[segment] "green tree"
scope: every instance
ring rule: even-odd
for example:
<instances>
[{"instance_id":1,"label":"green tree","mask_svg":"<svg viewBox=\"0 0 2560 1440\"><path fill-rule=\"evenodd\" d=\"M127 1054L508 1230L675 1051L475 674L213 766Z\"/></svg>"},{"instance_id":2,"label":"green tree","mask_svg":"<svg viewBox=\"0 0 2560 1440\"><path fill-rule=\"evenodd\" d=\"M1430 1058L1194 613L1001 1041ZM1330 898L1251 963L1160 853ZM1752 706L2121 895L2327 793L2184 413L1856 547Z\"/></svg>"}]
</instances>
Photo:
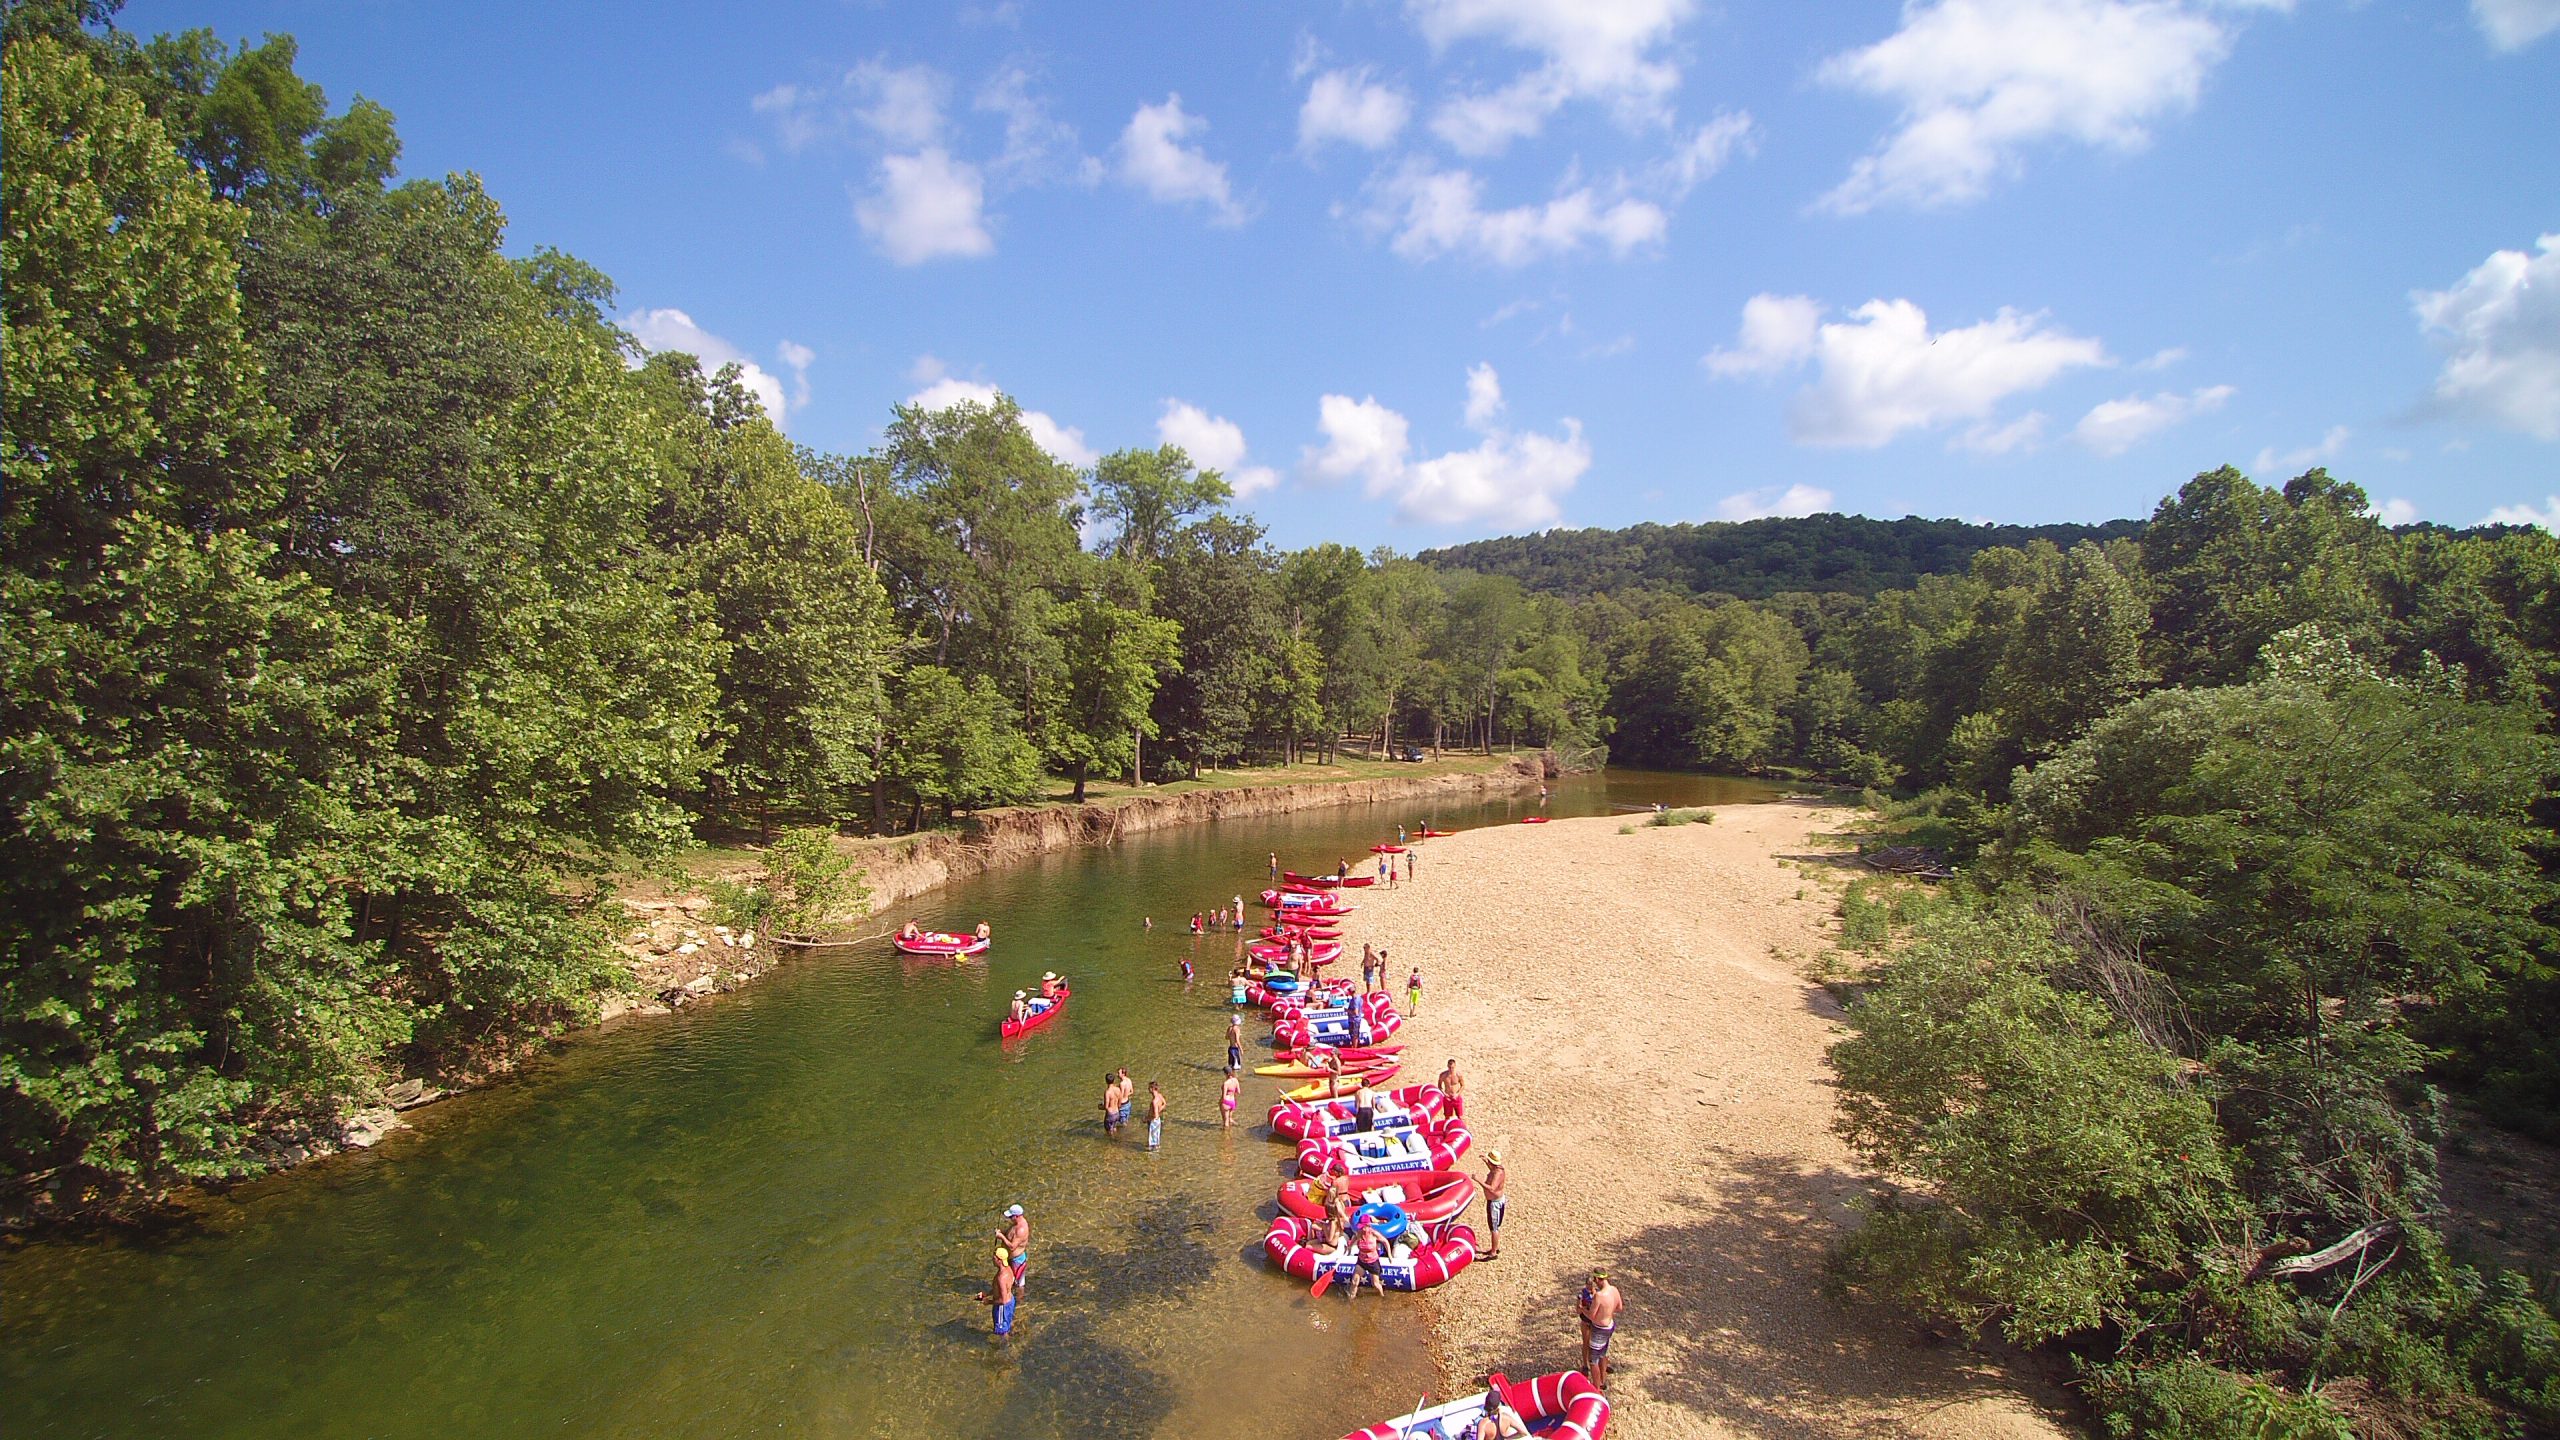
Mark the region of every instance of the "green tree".
<instances>
[{"instance_id":1,"label":"green tree","mask_svg":"<svg viewBox=\"0 0 2560 1440\"><path fill-rule=\"evenodd\" d=\"M885 794L909 808L908 828L918 826L928 805L944 813L1016 803L1036 795L1042 776L1038 751L1011 720L1011 708L985 676L963 678L938 666L912 666L897 682L880 772Z\"/></svg>"},{"instance_id":2,"label":"green tree","mask_svg":"<svg viewBox=\"0 0 2560 1440\"><path fill-rule=\"evenodd\" d=\"M1073 802L1082 804L1091 775L1126 770L1133 758L1138 737L1155 733L1150 707L1161 674L1180 663L1180 628L1173 622L1115 604L1090 593L1058 608L1058 642L1066 658L1066 672L1055 694L1046 698L1039 742L1047 762L1073 781Z\"/></svg>"}]
</instances>

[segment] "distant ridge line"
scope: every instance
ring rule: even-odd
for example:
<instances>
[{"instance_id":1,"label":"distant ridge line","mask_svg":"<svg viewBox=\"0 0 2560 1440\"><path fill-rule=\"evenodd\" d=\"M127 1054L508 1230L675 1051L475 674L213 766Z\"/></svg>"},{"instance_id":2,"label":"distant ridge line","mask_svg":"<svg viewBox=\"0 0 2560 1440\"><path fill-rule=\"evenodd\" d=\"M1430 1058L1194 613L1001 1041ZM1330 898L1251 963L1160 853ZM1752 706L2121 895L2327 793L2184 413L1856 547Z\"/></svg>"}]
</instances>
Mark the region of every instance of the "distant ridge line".
<instances>
[{"instance_id":1,"label":"distant ridge line","mask_svg":"<svg viewBox=\"0 0 2560 1440\"><path fill-rule=\"evenodd\" d=\"M1620 590L1658 590L1759 599L1791 591L1868 595L1909 586L1924 575L1962 573L1981 550L2045 540L2065 549L2084 540L2100 543L2139 537L2144 522L2128 518L2092 524L2012 525L1907 516L1895 521L1830 513L1810 516L1668 524L1646 523L1615 530L1590 528L1501 537L1423 551L1416 558L1436 568L1508 575L1531 591L1575 597Z\"/></svg>"}]
</instances>

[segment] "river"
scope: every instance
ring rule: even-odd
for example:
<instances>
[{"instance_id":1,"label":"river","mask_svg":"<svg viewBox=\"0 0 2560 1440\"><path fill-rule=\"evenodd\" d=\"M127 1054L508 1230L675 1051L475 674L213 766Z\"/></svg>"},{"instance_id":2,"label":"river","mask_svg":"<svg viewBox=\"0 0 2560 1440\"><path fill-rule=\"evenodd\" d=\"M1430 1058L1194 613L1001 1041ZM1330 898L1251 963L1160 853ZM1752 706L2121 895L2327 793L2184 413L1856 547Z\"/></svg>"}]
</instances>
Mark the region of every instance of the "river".
<instances>
[{"instance_id":1,"label":"river","mask_svg":"<svg viewBox=\"0 0 2560 1440\"><path fill-rule=\"evenodd\" d=\"M1291 1154L1260 1123L1274 1085L1250 1078L1237 1128L1221 1130L1216 1103L1233 936L1192 939L1189 913L1262 888L1266 853L1308 870L1357 855L1404 816L1386 805L1198 825L1048 856L967 880L898 908L935 927L993 923L998 945L978 962L922 961L880 947L820 952L706 1008L575 1036L502 1084L423 1109L382 1145L198 1199L184 1224L113 1240L43 1241L0 1253L0 1403L10 1436L714 1437L743 1435L1328 1436L1409 1407L1431 1381L1416 1296L1314 1301L1263 1261L1259 1244ZM1767 786L1697 776L1617 771L1558 782L1550 812L1592 815L1626 803L1719 804L1767 797ZM1036 1225L1030 1284L1012 1341L992 1343L977 1290L1002 1208L1025 1204ZM1146 1153L1141 1125L1106 1144L1094 1119L1105 1068L1163 1081L1172 1103L1163 1150ZM1077 985L1068 1015L1008 1046L993 1031L1009 994L1054 967ZM1533 792L1433 810L1444 826L1506 823L1535 805ZM1427 1000L1411 1038L1425 1079L1453 1038L1432 1034ZM1189 953L1201 978L1186 988L1176 967Z\"/></svg>"}]
</instances>

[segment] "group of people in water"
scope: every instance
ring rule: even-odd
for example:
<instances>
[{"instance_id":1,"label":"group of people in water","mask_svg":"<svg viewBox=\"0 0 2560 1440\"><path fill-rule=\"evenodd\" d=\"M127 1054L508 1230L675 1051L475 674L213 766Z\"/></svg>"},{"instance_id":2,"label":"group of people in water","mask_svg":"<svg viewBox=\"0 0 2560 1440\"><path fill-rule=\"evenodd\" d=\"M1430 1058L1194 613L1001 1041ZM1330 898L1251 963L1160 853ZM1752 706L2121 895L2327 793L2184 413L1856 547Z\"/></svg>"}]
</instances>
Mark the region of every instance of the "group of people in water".
<instances>
[{"instance_id":1,"label":"group of people in water","mask_svg":"<svg viewBox=\"0 0 2560 1440\"><path fill-rule=\"evenodd\" d=\"M1354 1261L1347 1293L1355 1298L1365 1287L1383 1295L1390 1241L1360 1208L1346 1161L1334 1152L1315 1178L1324 1198L1325 1216L1314 1244L1327 1254L1348 1251ZM991 1283L976 1297L991 1308L994 1335L1009 1336L1027 1279L1031 1224L1021 1204L1006 1208L992 1247ZM1576 1298L1586 1376L1605 1390L1610 1354L1624 1300L1605 1268L1593 1268ZM1489 1146L1483 1157L1484 1241L1477 1258L1496 1262L1508 1208L1508 1172L1501 1148ZM1134 1122L1138 1087L1126 1066L1106 1071L1099 1108L1105 1137L1116 1137ZM1222 1129L1235 1127L1244 1057L1244 1020L1241 1010L1229 1014L1220 1098ZM1489 1376L1485 1404L1473 1440L1514 1440L1532 1433L1500 1384ZM1044 972L1037 992L1016 991L1008 1018L1019 1023L1059 1003L1065 982L1054 972ZM1363 944L1360 991L1363 996L1387 993L1393 974L1386 949ZM1245 929L1248 918L1241 895L1229 904L1191 915L1192 933ZM1169 1103L1161 1082L1150 1080L1146 1087L1146 1149L1159 1150ZM1385 1096L1364 1084L1351 1095L1355 1128L1370 1132L1379 1121ZM1462 1112L1468 1082L1453 1056L1433 1083ZM1292 936L1282 968L1303 974L1313 970L1313 941ZM1349 1005L1350 1046L1372 1043L1369 1006ZM1417 965L1405 977L1405 1015L1418 1014L1424 981ZM1338 1050L1317 1047L1308 1058L1338 1082L1344 1068ZM1255 970L1241 957L1229 975L1239 996ZM1397 868L1392 853L1378 855L1378 879L1390 884ZM1180 962L1183 980L1193 978L1187 956ZM1406 879L1412 875L1412 852L1404 850ZM1337 878L1351 874L1349 861L1337 864ZM1269 860L1275 881L1281 874L1276 853ZM902 934L918 933L911 921Z\"/></svg>"}]
</instances>

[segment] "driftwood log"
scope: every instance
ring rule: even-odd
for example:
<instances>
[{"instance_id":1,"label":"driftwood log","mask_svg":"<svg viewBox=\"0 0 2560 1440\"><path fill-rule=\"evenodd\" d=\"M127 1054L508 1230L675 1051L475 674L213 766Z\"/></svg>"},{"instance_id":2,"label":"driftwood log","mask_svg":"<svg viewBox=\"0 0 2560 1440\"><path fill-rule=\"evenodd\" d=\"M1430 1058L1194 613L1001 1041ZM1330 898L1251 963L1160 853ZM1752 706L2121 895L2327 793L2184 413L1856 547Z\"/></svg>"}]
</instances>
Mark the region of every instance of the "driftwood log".
<instances>
[{"instance_id":1,"label":"driftwood log","mask_svg":"<svg viewBox=\"0 0 2560 1440\"><path fill-rule=\"evenodd\" d=\"M1952 879L1956 872L1942 853L1924 847L1908 846L1884 846L1871 849L1861 848L1858 857L1868 867L1882 872L1933 881Z\"/></svg>"}]
</instances>

